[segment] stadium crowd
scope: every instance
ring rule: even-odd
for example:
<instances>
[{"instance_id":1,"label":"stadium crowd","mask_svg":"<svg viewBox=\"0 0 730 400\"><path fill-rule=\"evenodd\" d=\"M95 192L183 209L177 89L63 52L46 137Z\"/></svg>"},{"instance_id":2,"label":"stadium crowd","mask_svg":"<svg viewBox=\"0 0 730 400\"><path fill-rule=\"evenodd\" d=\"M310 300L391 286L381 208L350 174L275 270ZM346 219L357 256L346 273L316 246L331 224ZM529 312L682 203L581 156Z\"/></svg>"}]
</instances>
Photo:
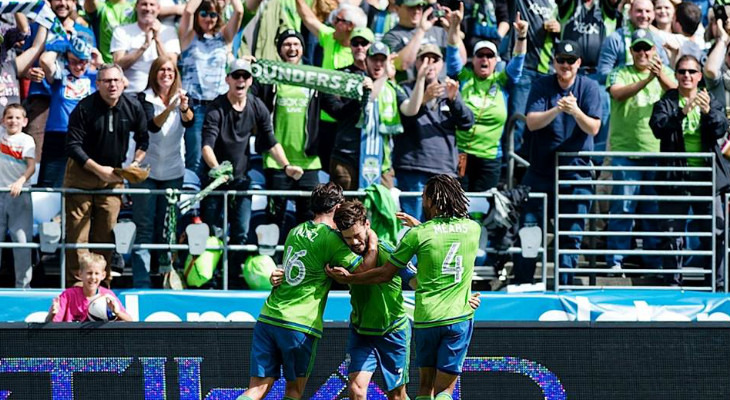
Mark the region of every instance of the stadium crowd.
<instances>
[{"instance_id":1,"label":"stadium crowd","mask_svg":"<svg viewBox=\"0 0 730 400\"><path fill-rule=\"evenodd\" d=\"M100 189L123 187L114 167L149 165L149 178L130 187L153 189L181 189L187 168L205 185L222 174L230 161L234 176L221 189L242 191L252 187L251 169L262 169L267 189L311 191L321 181L322 171L345 190L356 190L367 167L362 159L363 112L376 106L380 184L406 191L422 191L430 178L440 174L458 177L466 192L485 192L506 179L507 120L516 113L527 116L515 127L513 148L531 163L521 182L552 197L555 187L555 153L600 150L627 152L714 152L717 167L715 196L730 188L730 168L719 149L728 127L725 108L730 95L730 24L724 4L707 0L479 0L430 2L426 0L188 0L105 0L50 0L48 5L66 31L66 38L19 13L2 15L0 112L3 116L0 186L12 188L0 194L0 226L18 243L32 240L30 194L18 190L29 185L38 164L38 187ZM257 83L252 68L261 59L361 74L368 98L354 99L297 85ZM122 203L120 196L70 195L66 204L66 239L72 243L110 242ZM136 195L131 198L137 243L164 243L165 197ZM229 201L231 244L246 244L251 220L251 198L239 197ZM135 288L151 287L149 272L154 262L149 250L135 250L131 258ZM612 175L621 181L707 180L706 174L658 176L656 172L625 170ZM28 249L14 249L16 287L30 288L32 260ZM612 201L609 214L659 213L657 201ZM622 250L632 249L631 237L611 236L606 245L617 252L605 258L609 267L623 268ZM223 202L211 196L201 205L203 222L221 227ZM656 158L612 157L601 161L614 166L656 166L667 161ZM535 260L516 258L514 283L528 283L534 280ZM636 229L684 232L686 222L642 220ZM644 249L684 248L682 237L645 238ZM286 199L270 200L269 219L283 227L287 206ZM649 268L682 268L682 259L647 257L641 262ZM402 210L420 221L424 218L420 197L401 199ZM615 185L614 194L657 194L653 185ZM530 202L522 214L522 224L542 222L540 204ZM607 231L630 231L636 227L632 219L608 218ZM77 281L79 250L69 250L67 284ZM589 213L590 201L572 201L564 211L575 215ZM313 218L305 201L297 201L296 224ZM584 219L562 220L560 230L583 231ZM593 193L590 185L561 186L561 192L576 194ZM677 168L705 165L704 159L671 160ZM559 162L574 166L591 165L586 157L563 157ZM589 180L597 178L579 170L560 179ZM561 257L561 268L576 268L578 256ZM561 247L580 248L582 238L575 234ZM232 287L241 287L238 268L229 269ZM103 252L107 262L106 280L111 280L112 252ZM695 214L706 213L707 204L689 204ZM259 165L251 154L264 156ZM679 274L668 283L679 284Z\"/></svg>"}]
</instances>

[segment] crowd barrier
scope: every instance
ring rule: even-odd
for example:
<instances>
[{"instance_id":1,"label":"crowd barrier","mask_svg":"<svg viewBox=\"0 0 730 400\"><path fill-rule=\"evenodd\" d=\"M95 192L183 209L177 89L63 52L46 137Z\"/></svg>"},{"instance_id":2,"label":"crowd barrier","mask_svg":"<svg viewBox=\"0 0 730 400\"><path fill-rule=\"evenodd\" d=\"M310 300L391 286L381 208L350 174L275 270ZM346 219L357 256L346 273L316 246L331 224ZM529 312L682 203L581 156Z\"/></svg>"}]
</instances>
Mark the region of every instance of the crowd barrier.
<instances>
[{"instance_id":1,"label":"crowd barrier","mask_svg":"<svg viewBox=\"0 0 730 400\"><path fill-rule=\"evenodd\" d=\"M641 324L607 323L476 323L470 347L464 363L464 371L457 384L453 399L554 400L575 399L716 399L729 397L730 355L730 326L726 323L647 323ZM234 400L247 387L253 323L101 323L23 324L0 324L0 399L69 400L77 399L184 400ZM347 366L346 345L350 331L345 324L327 324L303 399L330 400L347 398ZM369 399L385 399L385 387L378 371L369 388ZM417 392L418 374L412 350L407 392L412 399ZM283 399L284 381L277 380L267 400Z\"/></svg>"},{"instance_id":2,"label":"crowd barrier","mask_svg":"<svg viewBox=\"0 0 730 400\"><path fill-rule=\"evenodd\" d=\"M66 188L31 188L23 190L33 193L60 193L60 229L61 235L58 242L49 247L60 250L60 287L65 288L66 249L119 250L120 246L114 243L67 243L65 239L65 202L67 196L75 194L103 194L124 195L139 194L159 196L168 194L167 190L131 189L95 190L96 191ZM207 246L206 250L222 250L221 262L222 268L222 288L226 291L229 287L229 253L237 251L256 252L259 248L257 244L248 243L244 244L229 244L228 211L228 203L232 196L252 196L255 203L265 203L266 196L275 196L292 198L299 197L309 197L312 192L304 191L260 190L248 190L244 191L212 191L209 196L223 196L223 224L224 228L221 233L222 246ZM191 249L188 243L173 244L155 243L141 243L128 246L122 246L130 251L137 249L178 251ZM470 212L486 213L489 207L487 200L492 194L483 192L477 193L470 193L466 195L471 199ZM541 243L538 252L542 266L541 280L544 288L547 284L547 252L545 246L547 242L546 233L543 229ZM41 249L45 247L40 243L31 243L21 244L9 242L0 242L0 249L7 248L26 248ZM543 193L530 193L530 198L536 198L541 200L543 209L547 209L547 196ZM365 191L345 191L344 195L348 197L365 197ZM522 251L521 247L513 246L506 250L501 250L500 253L514 254ZM421 196L421 192L399 192L398 197L416 197ZM180 196L194 196L199 191L183 190L177 191ZM493 247L485 247L481 249L486 253L498 253ZM274 249L279 252L283 251L283 246L279 245ZM543 227L547 222L547 213L544 213ZM478 266L477 273L484 271L484 267ZM253 231L255 226L251 225L249 232ZM9 190L0 188L0 192ZM49 220L56 215L49 215ZM260 211L254 208L251 212ZM53 201L48 198L44 201ZM37 221L40 223L49 221ZM287 232L281 232L285 236Z\"/></svg>"}]
</instances>

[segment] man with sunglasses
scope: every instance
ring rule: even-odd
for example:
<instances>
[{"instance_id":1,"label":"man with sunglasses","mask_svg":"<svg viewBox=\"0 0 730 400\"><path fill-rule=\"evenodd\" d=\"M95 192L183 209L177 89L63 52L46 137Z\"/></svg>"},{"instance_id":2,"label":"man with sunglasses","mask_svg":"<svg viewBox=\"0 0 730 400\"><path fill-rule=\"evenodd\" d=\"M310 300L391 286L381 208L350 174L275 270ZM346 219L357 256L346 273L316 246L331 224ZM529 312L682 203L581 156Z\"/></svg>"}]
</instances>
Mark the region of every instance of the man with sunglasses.
<instances>
[{"instance_id":1,"label":"man with sunglasses","mask_svg":"<svg viewBox=\"0 0 730 400\"><path fill-rule=\"evenodd\" d=\"M609 75L606 86L611 98L610 132L609 137L611 150L621 152L660 152L659 142L654 136L649 126L653 106L666 91L678 87L672 70L663 64L657 54L657 49L649 30L639 29L633 32L630 49L634 64L618 68ZM619 218L610 218L607 223L607 231L630 232L634 224L634 220L619 217L625 214L657 214L659 210L657 201L615 200L610 203L610 214ZM613 171L613 179L619 181L656 181L656 171L631 171L631 167L652 167L657 165L658 160L654 158L612 157L611 162L613 166L630 168ZM646 185L614 185L613 195L636 195L657 196L655 187ZM608 236L607 241L607 249L628 250L632 247L632 236ZM624 255L614 253L606 256L607 265L615 269L622 269ZM642 256L642 262L646 268L660 268L661 258L654 256ZM642 219L638 222L642 231L650 232L657 231L656 220ZM657 250L660 240L654 237L644 237L642 246L648 250Z\"/></svg>"},{"instance_id":2,"label":"man with sunglasses","mask_svg":"<svg viewBox=\"0 0 730 400\"><path fill-rule=\"evenodd\" d=\"M287 177L297 180L303 176L303 167L291 165L282 146L276 139L271 121L271 115L262 100L249 92L253 80L250 61L238 58L231 64L230 71L226 78L229 89L227 93L219 96L208 105L202 131L202 157L209 170L208 175L212 180L224 175L224 170L220 163L227 160L233 165L233 179L218 190L248 190L250 181L247 175L250 150L249 145L251 137L255 135L255 149L258 154L268 153L275 161ZM251 197L235 196L229 200L230 244L244 244L248 236L251 208ZM209 196L202 201L202 216L205 223L222 228L223 198L219 196ZM242 283L236 268L229 268L229 279L235 287ZM240 251L231 256L231 265L240 266L244 256Z\"/></svg>"},{"instance_id":3,"label":"man with sunglasses","mask_svg":"<svg viewBox=\"0 0 730 400\"><path fill-rule=\"evenodd\" d=\"M600 87L595 81L577 73L581 66L581 53L577 43L570 41L561 41L556 47L553 59L554 74L538 79L533 85L530 93L526 118L527 134L531 135L530 164L522 183L531 187L533 192L543 192L548 194L548 208L554 208L555 182L555 157L557 152L593 151L593 137L598 133L601 123ZM533 283L536 263L536 258L526 259L517 254L515 262L513 283ZM542 202L535 199L530 199L522 215L523 226L542 222L542 212L549 212L552 216L554 211L542 210ZM588 214L591 202L579 200L561 202L560 212L572 214ZM561 219L560 231L584 231L585 219L574 219ZM561 194L591 194L589 185L560 185ZM581 235L561 236L561 249L580 249ZM581 166L590 164L590 160L583 157L563 157L559 158L559 165ZM580 180L592 180L590 172L584 171L561 172L561 179ZM578 255L562 255L559 261L561 268L577 268ZM562 284L572 284L572 274L562 274L561 279Z\"/></svg>"}]
</instances>

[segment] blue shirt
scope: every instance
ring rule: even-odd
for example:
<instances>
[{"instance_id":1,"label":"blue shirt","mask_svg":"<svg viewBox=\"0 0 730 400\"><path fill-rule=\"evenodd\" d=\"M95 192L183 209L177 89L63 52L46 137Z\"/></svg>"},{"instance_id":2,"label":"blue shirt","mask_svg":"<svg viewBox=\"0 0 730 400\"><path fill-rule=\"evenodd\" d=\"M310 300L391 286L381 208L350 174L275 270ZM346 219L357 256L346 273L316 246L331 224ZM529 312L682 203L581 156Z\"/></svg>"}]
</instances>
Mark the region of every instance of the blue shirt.
<instances>
[{"instance_id":1,"label":"blue shirt","mask_svg":"<svg viewBox=\"0 0 730 400\"><path fill-rule=\"evenodd\" d=\"M85 74L78 78L72 75L66 67L58 62L56 76L54 82L50 87L51 103L50 101L49 113L46 125L46 132L66 132L68 129L68 124L69 116L80 100L96 91L96 78L97 72L87 70Z\"/></svg>"},{"instance_id":2,"label":"blue shirt","mask_svg":"<svg viewBox=\"0 0 730 400\"><path fill-rule=\"evenodd\" d=\"M530 151L530 170L534 173L554 180L555 168L555 152L593 151L593 136L581 130L574 117L566 113L560 113L552 122L545 127L536 131L529 132L532 141ZM547 111L557 105L558 100L572 92L576 98L579 108L590 117L600 120L602 111L602 104L600 98L601 89L595 81L582 75L578 75L572 87L564 90L559 85L555 74L534 80L528 99L526 113ZM576 157L572 158L563 157L560 161L561 165L587 165L588 161Z\"/></svg>"}]
</instances>

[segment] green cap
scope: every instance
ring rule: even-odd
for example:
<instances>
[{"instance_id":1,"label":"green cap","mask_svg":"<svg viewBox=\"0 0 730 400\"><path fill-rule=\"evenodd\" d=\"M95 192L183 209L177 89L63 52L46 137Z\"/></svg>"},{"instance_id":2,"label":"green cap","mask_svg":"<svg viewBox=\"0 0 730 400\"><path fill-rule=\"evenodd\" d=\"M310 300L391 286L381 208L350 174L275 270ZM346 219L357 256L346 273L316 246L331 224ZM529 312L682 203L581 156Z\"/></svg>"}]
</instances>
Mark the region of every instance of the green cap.
<instances>
[{"instance_id":1,"label":"green cap","mask_svg":"<svg viewBox=\"0 0 730 400\"><path fill-rule=\"evenodd\" d=\"M374 34L369 28L365 27L357 27L352 30L350 37L350 41L351 40L357 37L362 38L366 40L370 43L373 43L375 40Z\"/></svg>"},{"instance_id":2,"label":"green cap","mask_svg":"<svg viewBox=\"0 0 730 400\"><path fill-rule=\"evenodd\" d=\"M428 4L429 3L425 0L396 0L396 5L404 5L409 7Z\"/></svg>"}]
</instances>

